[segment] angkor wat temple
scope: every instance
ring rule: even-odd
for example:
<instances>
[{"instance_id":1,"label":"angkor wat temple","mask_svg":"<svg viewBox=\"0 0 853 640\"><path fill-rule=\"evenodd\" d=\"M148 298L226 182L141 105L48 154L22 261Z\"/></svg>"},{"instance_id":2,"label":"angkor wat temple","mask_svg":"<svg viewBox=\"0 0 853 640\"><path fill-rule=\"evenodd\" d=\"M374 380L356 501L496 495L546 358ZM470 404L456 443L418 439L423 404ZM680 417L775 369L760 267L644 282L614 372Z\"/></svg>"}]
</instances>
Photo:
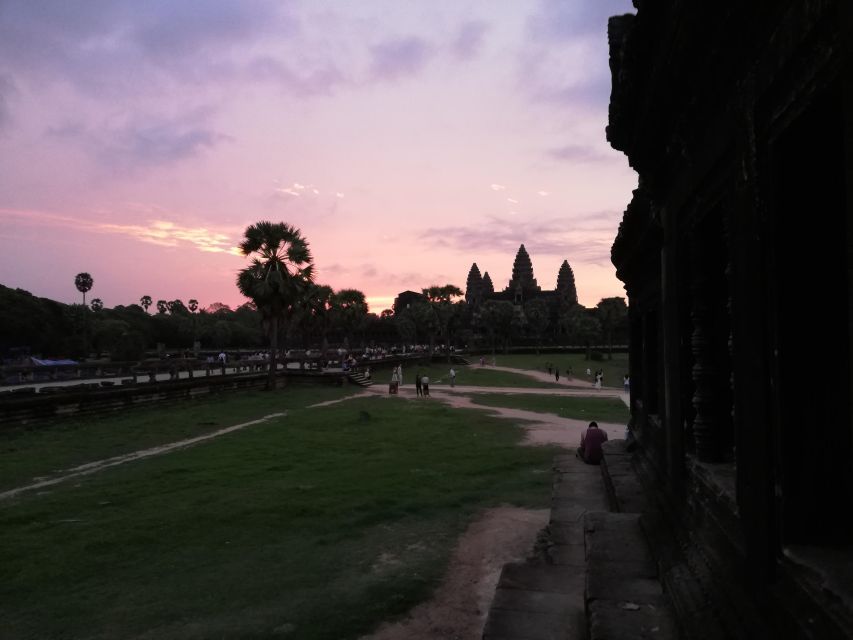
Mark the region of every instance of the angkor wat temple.
<instances>
[{"instance_id":1,"label":"angkor wat temple","mask_svg":"<svg viewBox=\"0 0 853 640\"><path fill-rule=\"evenodd\" d=\"M640 179L612 247L612 260L629 296L632 428L640 444L630 463L638 483L621 491L645 494L642 520L664 587L680 617L684 638L853 638L853 415L850 366L853 322L853 4L847 0L787 0L727 3L634 1L638 13L609 20L612 89L607 140L626 155Z\"/></svg>"},{"instance_id":2,"label":"angkor wat temple","mask_svg":"<svg viewBox=\"0 0 853 640\"><path fill-rule=\"evenodd\" d=\"M567 260L563 261L558 273L556 289L552 290L543 290L538 284L534 274L531 260L525 246L521 244L514 260L511 278L506 288L496 293L488 270L481 275L478 265L474 263L469 271L466 284L465 301L475 309L488 300L497 300L508 301L519 307L532 299L541 299L549 305L552 315L555 319L563 302L570 305L578 304L577 294L573 272Z\"/></svg>"}]
</instances>

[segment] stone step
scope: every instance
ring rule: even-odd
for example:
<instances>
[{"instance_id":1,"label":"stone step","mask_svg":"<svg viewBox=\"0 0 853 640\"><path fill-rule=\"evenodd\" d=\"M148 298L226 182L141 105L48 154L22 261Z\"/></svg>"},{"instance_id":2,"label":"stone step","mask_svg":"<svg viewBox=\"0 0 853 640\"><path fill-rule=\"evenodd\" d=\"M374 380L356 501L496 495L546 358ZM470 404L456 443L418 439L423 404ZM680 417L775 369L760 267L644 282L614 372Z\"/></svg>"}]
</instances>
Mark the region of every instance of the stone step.
<instances>
[{"instance_id":1,"label":"stone step","mask_svg":"<svg viewBox=\"0 0 853 640\"><path fill-rule=\"evenodd\" d=\"M680 634L674 611L664 593L655 561L650 552L640 524L640 514L608 513L587 513L584 517L584 535L586 551L587 573L585 594L590 640L611 640L615 638L655 638L661 640L676 640Z\"/></svg>"}]
</instances>

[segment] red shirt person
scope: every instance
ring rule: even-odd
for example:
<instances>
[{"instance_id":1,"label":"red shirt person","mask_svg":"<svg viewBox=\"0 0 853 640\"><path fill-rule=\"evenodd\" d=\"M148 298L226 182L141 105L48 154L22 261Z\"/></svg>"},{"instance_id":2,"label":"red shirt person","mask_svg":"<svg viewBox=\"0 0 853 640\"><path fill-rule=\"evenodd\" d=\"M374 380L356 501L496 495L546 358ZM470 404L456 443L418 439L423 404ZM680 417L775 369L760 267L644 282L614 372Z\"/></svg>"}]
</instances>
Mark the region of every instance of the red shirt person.
<instances>
[{"instance_id":1,"label":"red shirt person","mask_svg":"<svg viewBox=\"0 0 853 640\"><path fill-rule=\"evenodd\" d=\"M581 439L580 446L577 451L578 456L588 464L599 465L602 457L602 444L608 440L607 433L598 427L597 423L594 421L589 424L588 429L582 434Z\"/></svg>"}]
</instances>

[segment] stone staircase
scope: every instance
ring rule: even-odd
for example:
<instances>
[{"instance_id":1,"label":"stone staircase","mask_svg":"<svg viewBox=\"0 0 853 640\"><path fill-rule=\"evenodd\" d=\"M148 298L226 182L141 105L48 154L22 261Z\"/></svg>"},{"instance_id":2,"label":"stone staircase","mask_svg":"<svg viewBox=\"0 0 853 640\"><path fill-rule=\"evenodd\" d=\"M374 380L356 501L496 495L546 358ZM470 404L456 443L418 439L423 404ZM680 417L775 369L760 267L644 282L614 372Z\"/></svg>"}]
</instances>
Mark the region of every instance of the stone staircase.
<instances>
[{"instance_id":1,"label":"stone staircase","mask_svg":"<svg viewBox=\"0 0 853 640\"><path fill-rule=\"evenodd\" d=\"M627 638L671 640L679 637L677 623L657 575L657 567L647 545L637 514L611 513L602 468L585 464L572 454L555 457L550 521L538 544L539 553L524 563L511 563L503 568L483 633L484 640L610 640Z\"/></svg>"},{"instance_id":2,"label":"stone staircase","mask_svg":"<svg viewBox=\"0 0 853 640\"><path fill-rule=\"evenodd\" d=\"M348 380L354 384L363 387L369 387L374 384L373 380L363 373L359 372L352 372L347 374Z\"/></svg>"}]
</instances>

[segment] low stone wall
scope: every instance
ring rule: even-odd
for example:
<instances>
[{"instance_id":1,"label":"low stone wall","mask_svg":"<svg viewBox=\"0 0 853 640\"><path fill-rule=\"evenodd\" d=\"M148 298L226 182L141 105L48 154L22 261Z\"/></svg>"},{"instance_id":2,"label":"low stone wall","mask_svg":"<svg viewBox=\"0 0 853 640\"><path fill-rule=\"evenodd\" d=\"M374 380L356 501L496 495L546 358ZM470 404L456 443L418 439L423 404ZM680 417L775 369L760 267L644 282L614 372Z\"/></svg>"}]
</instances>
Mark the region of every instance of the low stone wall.
<instances>
[{"instance_id":1,"label":"low stone wall","mask_svg":"<svg viewBox=\"0 0 853 640\"><path fill-rule=\"evenodd\" d=\"M4 393L0 399L0 426L15 426L36 424L66 417L103 414L156 403L180 402L221 392L264 387L267 380L267 373L259 373L140 384L131 383L113 387L100 388L96 385L82 389L75 387L71 390L45 394ZM343 385L346 380L344 376L329 373L313 372L280 372L279 384L283 386L293 384L312 383Z\"/></svg>"}]
</instances>

